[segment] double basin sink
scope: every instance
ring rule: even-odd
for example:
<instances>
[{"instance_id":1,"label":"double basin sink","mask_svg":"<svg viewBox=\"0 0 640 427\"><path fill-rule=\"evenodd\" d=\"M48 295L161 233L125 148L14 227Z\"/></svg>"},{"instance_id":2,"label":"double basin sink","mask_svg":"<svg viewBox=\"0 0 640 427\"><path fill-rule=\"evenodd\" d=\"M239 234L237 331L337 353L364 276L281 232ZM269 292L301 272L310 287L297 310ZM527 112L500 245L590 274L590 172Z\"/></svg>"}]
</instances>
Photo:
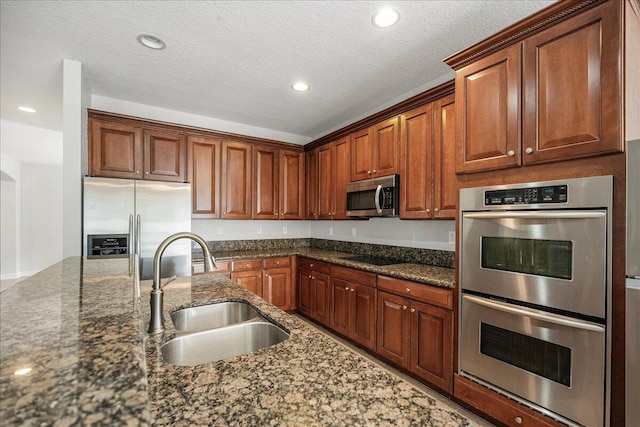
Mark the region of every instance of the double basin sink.
<instances>
[{"instance_id":1,"label":"double basin sink","mask_svg":"<svg viewBox=\"0 0 640 427\"><path fill-rule=\"evenodd\" d=\"M161 346L161 355L163 360L168 363L179 366L193 366L212 362L250 353L282 342L288 338L289 334L274 324L268 321L254 308L246 302L231 301L181 309L171 314L171 319L178 335Z\"/></svg>"}]
</instances>

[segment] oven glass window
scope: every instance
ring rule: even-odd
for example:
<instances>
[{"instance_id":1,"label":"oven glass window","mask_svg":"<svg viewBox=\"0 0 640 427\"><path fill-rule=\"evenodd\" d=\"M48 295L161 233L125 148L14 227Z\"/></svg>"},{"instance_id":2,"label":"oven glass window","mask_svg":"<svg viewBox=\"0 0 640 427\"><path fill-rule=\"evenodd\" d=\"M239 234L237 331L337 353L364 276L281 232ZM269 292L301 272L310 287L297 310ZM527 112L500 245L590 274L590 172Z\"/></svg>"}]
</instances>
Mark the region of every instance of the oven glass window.
<instances>
[{"instance_id":1,"label":"oven glass window","mask_svg":"<svg viewBox=\"0 0 640 427\"><path fill-rule=\"evenodd\" d=\"M569 348L487 324L481 322L480 352L484 354L569 387L571 370L571 349Z\"/></svg>"},{"instance_id":2,"label":"oven glass window","mask_svg":"<svg viewBox=\"0 0 640 427\"><path fill-rule=\"evenodd\" d=\"M572 276L572 261L573 245L572 241L528 239L497 237L482 237L482 267L499 270L536 275L570 280Z\"/></svg>"}]
</instances>

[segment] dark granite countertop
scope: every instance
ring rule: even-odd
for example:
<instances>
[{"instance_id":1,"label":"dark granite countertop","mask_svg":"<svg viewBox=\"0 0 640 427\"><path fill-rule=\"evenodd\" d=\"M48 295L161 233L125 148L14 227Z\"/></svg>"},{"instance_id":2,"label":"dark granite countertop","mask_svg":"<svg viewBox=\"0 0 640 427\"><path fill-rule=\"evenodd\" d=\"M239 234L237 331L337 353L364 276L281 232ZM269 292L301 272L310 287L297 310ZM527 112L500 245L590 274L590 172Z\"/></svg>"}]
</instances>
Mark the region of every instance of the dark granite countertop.
<instances>
[{"instance_id":1,"label":"dark granite countertop","mask_svg":"<svg viewBox=\"0 0 640 427\"><path fill-rule=\"evenodd\" d=\"M376 425L467 426L473 423L447 406L328 337L294 316L285 313L219 275L203 275L179 279L165 287L165 308L166 334L147 337L149 282L143 282L142 303L134 303L132 282L127 273L127 260L90 260L74 257L65 260L0 293L0 421L1 425L128 425L283 425ZM174 334L168 313L180 307L230 299L247 301L290 333L289 339L275 346L247 355L193 367L177 367L164 362L157 356L160 345ZM21 377L13 373L28 366L32 371Z\"/></svg>"},{"instance_id":2,"label":"dark granite countertop","mask_svg":"<svg viewBox=\"0 0 640 427\"><path fill-rule=\"evenodd\" d=\"M264 258L297 255L334 264L358 269L375 273L381 275L403 279L436 286L450 288L455 288L455 269L422 264L404 262L396 264L380 266L344 259L355 255L351 253L325 250L307 247L301 248L286 248L232 251L214 253L216 260L227 261L256 258ZM202 260L201 253L199 257L197 252L193 261Z\"/></svg>"}]
</instances>

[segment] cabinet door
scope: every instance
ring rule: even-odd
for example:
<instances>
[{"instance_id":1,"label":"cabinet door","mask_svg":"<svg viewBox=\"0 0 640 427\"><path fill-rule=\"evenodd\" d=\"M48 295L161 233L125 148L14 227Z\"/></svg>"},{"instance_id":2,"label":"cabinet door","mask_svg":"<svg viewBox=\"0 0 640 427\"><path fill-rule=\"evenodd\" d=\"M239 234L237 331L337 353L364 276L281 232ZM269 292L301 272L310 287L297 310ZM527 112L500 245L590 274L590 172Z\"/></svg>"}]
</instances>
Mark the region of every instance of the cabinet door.
<instances>
[{"instance_id":1,"label":"cabinet door","mask_svg":"<svg viewBox=\"0 0 640 427\"><path fill-rule=\"evenodd\" d=\"M451 311L426 304L411 301L411 344L410 371L448 393L452 393L453 369L453 315Z\"/></svg>"},{"instance_id":2,"label":"cabinet door","mask_svg":"<svg viewBox=\"0 0 640 427\"><path fill-rule=\"evenodd\" d=\"M313 297L315 293L314 285L311 271L304 269L298 269L298 308L300 312L311 317L314 311Z\"/></svg>"},{"instance_id":3,"label":"cabinet door","mask_svg":"<svg viewBox=\"0 0 640 427\"><path fill-rule=\"evenodd\" d=\"M367 179L372 177L373 148L369 136L369 128L351 134L350 139L351 174L351 181L355 181Z\"/></svg>"},{"instance_id":4,"label":"cabinet door","mask_svg":"<svg viewBox=\"0 0 640 427\"><path fill-rule=\"evenodd\" d=\"M333 193L334 203L333 219L348 219L346 213L347 203L346 186L349 181L350 183L350 160L349 137L345 137L332 143L334 150L335 179Z\"/></svg>"},{"instance_id":5,"label":"cabinet door","mask_svg":"<svg viewBox=\"0 0 640 427\"><path fill-rule=\"evenodd\" d=\"M193 217L220 218L220 163L221 141L216 139L193 136L188 136L188 142L190 165L189 179L191 183L192 191L192 209Z\"/></svg>"},{"instance_id":6,"label":"cabinet door","mask_svg":"<svg viewBox=\"0 0 640 427\"><path fill-rule=\"evenodd\" d=\"M458 193L455 169L456 122L455 95L451 94L434 102L434 178L433 182L434 192L434 200L433 217L441 219L455 219Z\"/></svg>"},{"instance_id":7,"label":"cabinet door","mask_svg":"<svg viewBox=\"0 0 640 427\"><path fill-rule=\"evenodd\" d=\"M331 143L318 148L319 202L318 219L331 219L333 214L334 205L333 204L334 197L333 188L335 180L334 163L334 149Z\"/></svg>"},{"instance_id":8,"label":"cabinet door","mask_svg":"<svg viewBox=\"0 0 640 427\"><path fill-rule=\"evenodd\" d=\"M354 283L351 283L351 302L350 300L351 332L350 337L356 342L371 350L375 351L376 347L376 289L371 287Z\"/></svg>"},{"instance_id":9,"label":"cabinet door","mask_svg":"<svg viewBox=\"0 0 640 427\"><path fill-rule=\"evenodd\" d=\"M401 150L400 215L400 219L430 219L432 215L433 183L433 102L407 112L401 116Z\"/></svg>"},{"instance_id":10,"label":"cabinet door","mask_svg":"<svg viewBox=\"0 0 640 427\"><path fill-rule=\"evenodd\" d=\"M143 131L144 139L144 179L175 182L186 182L186 137L184 133L159 130L152 130L146 129Z\"/></svg>"},{"instance_id":11,"label":"cabinet door","mask_svg":"<svg viewBox=\"0 0 640 427\"><path fill-rule=\"evenodd\" d=\"M131 179L143 179L143 155L141 133L141 128L129 125L91 120L91 138L89 146L90 170L90 175L95 176Z\"/></svg>"},{"instance_id":12,"label":"cabinet door","mask_svg":"<svg viewBox=\"0 0 640 427\"><path fill-rule=\"evenodd\" d=\"M456 73L456 86L455 102L457 106L456 133L457 152L456 171L462 173L506 168L520 165L519 134L520 100L520 45L516 44L460 69Z\"/></svg>"},{"instance_id":13,"label":"cabinet door","mask_svg":"<svg viewBox=\"0 0 640 427\"><path fill-rule=\"evenodd\" d=\"M255 219L278 219L278 210L279 202L278 197L279 191L278 152L277 148L262 146L253 146L253 212L252 217Z\"/></svg>"},{"instance_id":14,"label":"cabinet door","mask_svg":"<svg viewBox=\"0 0 640 427\"><path fill-rule=\"evenodd\" d=\"M349 301L350 299L350 289L349 282L345 280L337 278L331 278L331 298L330 321L330 327L337 332L345 336L349 336L350 315L349 317L350 307Z\"/></svg>"},{"instance_id":15,"label":"cabinet door","mask_svg":"<svg viewBox=\"0 0 640 427\"><path fill-rule=\"evenodd\" d=\"M618 24L619 2L608 2L528 38L523 42L523 85L524 89L523 160L525 164L580 157L609 152L622 151L623 138L621 134L621 70L619 65L620 35Z\"/></svg>"},{"instance_id":16,"label":"cabinet door","mask_svg":"<svg viewBox=\"0 0 640 427\"><path fill-rule=\"evenodd\" d=\"M318 154L317 156L318 149L315 149L306 153L306 219L313 220L318 219L318 205L319 201L318 194L319 187L318 166Z\"/></svg>"},{"instance_id":17,"label":"cabinet door","mask_svg":"<svg viewBox=\"0 0 640 427\"><path fill-rule=\"evenodd\" d=\"M408 312L409 301L405 298L381 291L378 291L377 296L378 303L377 318L377 342L376 351L379 355L404 368L408 368L409 364L410 346L409 348L410 336L409 310Z\"/></svg>"},{"instance_id":18,"label":"cabinet door","mask_svg":"<svg viewBox=\"0 0 640 427\"><path fill-rule=\"evenodd\" d=\"M268 269L263 271L263 284L262 295L265 300L283 310L291 310L293 305L292 302L291 275L291 269L283 267Z\"/></svg>"},{"instance_id":19,"label":"cabinet door","mask_svg":"<svg viewBox=\"0 0 640 427\"><path fill-rule=\"evenodd\" d=\"M304 153L299 151L284 150L280 150L279 161L280 187L279 198L280 203L279 210L279 217L282 219L304 219L304 214L305 187L304 182L305 177L304 158Z\"/></svg>"},{"instance_id":20,"label":"cabinet door","mask_svg":"<svg viewBox=\"0 0 640 427\"><path fill-rule=\"evenodd\" d=\"M222 145L222 189L221 196L222 218L233 219L250 219L252 214L251 207L251 178L252 174L251 159L251 145L245 143L224 141Z\"/></svg>"},{"instance_id":21,"label":"cabinet door","mask_svg":"<svg viewBox=\"0 0 640 427\"><path fill-rule=\"evenodd\" d=\"M313 272L314 290L314 316L317 320L325 325L329 325L330 319L330 287L329 276L318 272Z\"/></svg>"},{"instance_id":22,"label":"cabinet door","mask_svg":"<svg viewBox=\"0 0 640 427\"><path fill-rule=\"evenodd\" d=\"M231 280L244 288L249 291L261 297L263 296L262 289L262 270L249 270L245 271L233 272L231 275Z\"/></svg>"},{"instance_id":23,"label":"cabinet door","mask_svg":"<svg viewBox=\"0 0 640 427\"><path fill-rule=\"evenodd\" d=\"M391 175L398 173L400 145L400 134L399 117L395 117L377 124L372 127L372 135L373 155L374 157L372 174L374 177Z\"/></svg>"}]
</instances>

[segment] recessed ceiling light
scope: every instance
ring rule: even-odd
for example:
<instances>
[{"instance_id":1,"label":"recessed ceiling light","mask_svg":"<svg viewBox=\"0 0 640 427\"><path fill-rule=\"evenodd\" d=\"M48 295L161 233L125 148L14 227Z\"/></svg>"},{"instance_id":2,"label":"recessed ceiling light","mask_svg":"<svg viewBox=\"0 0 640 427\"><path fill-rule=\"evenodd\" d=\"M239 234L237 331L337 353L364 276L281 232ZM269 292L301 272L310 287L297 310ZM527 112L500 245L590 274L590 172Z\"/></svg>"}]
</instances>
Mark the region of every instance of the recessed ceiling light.
<instances>
[{"instance_id":1,"label":"recessed ceiling light","mask_svg":"<svg viewBox=\"0 0 640 427\"><path fill-rule=\"evenodd\" d=\"M309 89L309 85L304 82L300 81L293 83L292 88L295 90L301 92L307 91Z\"/></svg>"},{"instance_id":2,"label":"recessed ceiling light","mask_svg":"<svg viewBox=\"0 0 640 427\"><path fill-rule=\"evenodd\" d=\"M18 109L24 112L33 113L37 112L36 111L36 110L30 107L23 106L19 106Z\"/></svg>"},{"instance_id":3,"label":"recessed ceiling light","mask_svg":"<svg viewBox=\"0 0 640 427\"><path fill-rule=\"evenodd\" d=\"M157 37L149 34L141 34L136 38L140 43L149 48L159 50L163 49L167 46L164 41Z\"/></svg>"},{"instance_id":4,"label":"recessed ceiling light","mask_svg":"<svg viewBox=\"0 0 640 427\"><path fill-rule=\"evenodd\" d=\"M395 10L391 8L384 8L379 11L373 16L373 24L378 27L383 28L389 27L393 25L397 22L399 18L399 14Z\"/></svg>"}]
</instances>

